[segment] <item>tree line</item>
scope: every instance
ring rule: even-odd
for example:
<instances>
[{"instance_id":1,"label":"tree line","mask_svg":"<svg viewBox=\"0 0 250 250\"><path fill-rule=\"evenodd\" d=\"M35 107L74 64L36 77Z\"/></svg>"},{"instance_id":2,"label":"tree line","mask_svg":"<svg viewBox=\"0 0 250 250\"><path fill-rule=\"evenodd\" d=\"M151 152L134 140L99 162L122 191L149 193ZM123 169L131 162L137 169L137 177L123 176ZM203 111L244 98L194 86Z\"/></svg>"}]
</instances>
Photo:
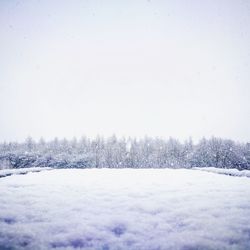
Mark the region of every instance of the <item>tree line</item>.
<instances>
[{"instance_id":1,"label":"tree line","mask_svg":"<svg viewBox=\"0 0 250 250\"><path fill-rule=\"evenodd\" d=\"M54 138L56 139L46 142L42 137L38 142L29 137L23 143L11 142L4 142L0 144L0 168L44 167L63 168L181 168L204 167L234 168L241 169L250 169L250 143L237 143L231 140L213 137L209 139L203 138L198 143L194 144L191 138L182 143L176 139L172 138L167 139L146 137L141 139L131 138L117 138L115 135L108 138L104 138L99 136L93 139L83 137L77 141L76 137L71 140Z\"/></svg>"}]
</instances>

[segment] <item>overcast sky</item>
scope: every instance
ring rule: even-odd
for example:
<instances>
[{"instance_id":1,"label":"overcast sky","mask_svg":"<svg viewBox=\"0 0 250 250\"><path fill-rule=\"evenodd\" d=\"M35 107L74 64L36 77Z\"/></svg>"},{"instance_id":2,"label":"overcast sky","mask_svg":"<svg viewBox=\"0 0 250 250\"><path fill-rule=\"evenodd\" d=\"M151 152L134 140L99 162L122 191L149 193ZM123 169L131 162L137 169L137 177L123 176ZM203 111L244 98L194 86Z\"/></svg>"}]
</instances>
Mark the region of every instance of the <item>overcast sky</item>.
<instances>
[{"instance_id":1,"label":"overcast sky","mask_svg":"<svg viewBox=\"0 0 250 250\"><path fill-rule=\"evenodd\" d=\"M202 1L198 0L166 1L155 0L99 1L49 1L21 1L1 0L0 5L0 141L23 140L29 135L37 139L42 136L48 140L56 136L60 138L86 135L92 137L98 134L108 136L114 133L120 136L150 136L175 137L182 140L191 136L196 140L202 137L218 136L245 142L250 140L250 0L220 0Z\"/></svg>"}]
</instances>

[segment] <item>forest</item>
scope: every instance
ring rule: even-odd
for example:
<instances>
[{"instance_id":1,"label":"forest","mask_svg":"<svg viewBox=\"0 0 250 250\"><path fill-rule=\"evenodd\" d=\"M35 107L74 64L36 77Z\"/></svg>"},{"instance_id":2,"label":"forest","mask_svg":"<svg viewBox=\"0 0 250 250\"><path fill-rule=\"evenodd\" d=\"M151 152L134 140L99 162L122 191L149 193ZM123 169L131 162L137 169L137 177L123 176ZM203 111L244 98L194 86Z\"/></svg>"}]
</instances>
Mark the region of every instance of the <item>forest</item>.
<instances>
[{"instance_id":1,"label":"forest","mask_svg":"<svg viewBox=\"0 0 250 250\"><path fill-rule=\"evenodd\" d=\"M131 138L118 138L114 135L107 138L98 136L93 139L83 137L78 140L74 138L70 140L54 138L52 141L45 141L42 137L38 142L29 137L23 143L11 142L4 142L0 144L0 169L9 168L38 167L69 168L181 168L204 167L230 168L245 169L250 169L250 143L237 143L232 140L213 137L209 139L203 138L195 144L191 138L183 142L173 138L165 139L159 138L145 137L141 139Z\"/></svg>"}]
</instances>

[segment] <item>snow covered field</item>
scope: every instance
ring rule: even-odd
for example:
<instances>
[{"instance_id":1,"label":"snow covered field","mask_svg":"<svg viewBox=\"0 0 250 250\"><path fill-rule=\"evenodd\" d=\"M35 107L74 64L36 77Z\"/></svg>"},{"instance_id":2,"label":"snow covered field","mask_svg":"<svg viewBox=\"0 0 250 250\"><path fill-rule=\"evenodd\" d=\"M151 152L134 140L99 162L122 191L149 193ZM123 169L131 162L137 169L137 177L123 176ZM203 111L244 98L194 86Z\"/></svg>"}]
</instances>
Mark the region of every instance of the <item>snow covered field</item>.
<instances>
[{"instance_id":1,"label":"snow covered field","mask_svg":"<svg viewBox=\"0 0 250 250\"><path fill-rule=\"evenodd\" d=\"M230 176L196 170L179 169L175 170L167 169L88 169L84 170L70 169L44 171L37 173L29 173L25 175L14 175L6 177L0 179L0 250L25 249L100 249L104 250L113 249L165 249L250 249L250 178Z\"/></svg>"}]
</instances>

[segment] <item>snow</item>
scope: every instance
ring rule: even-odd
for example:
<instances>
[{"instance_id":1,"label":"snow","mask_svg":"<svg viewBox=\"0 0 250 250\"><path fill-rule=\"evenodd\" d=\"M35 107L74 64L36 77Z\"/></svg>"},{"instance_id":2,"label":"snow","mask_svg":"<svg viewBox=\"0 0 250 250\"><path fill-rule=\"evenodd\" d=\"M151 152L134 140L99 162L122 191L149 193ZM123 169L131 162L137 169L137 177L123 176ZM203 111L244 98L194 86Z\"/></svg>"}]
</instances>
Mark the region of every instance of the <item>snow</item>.
<instances>
[{"instance_id":1,"label":"snow","mask_svg":"<svg viewBox=\"0 0 250 250\"><path fill-rule=\"evenodd\" d=\"M201 168L195 167L197 168L192 168L194 169L204 171L215 173L228 175L242 177L250 177L250 170L243 170L239 171L238 169L227 169L221 168L209 167L205 167Z\"/></svg>"},{"instance_id":2,"label":"snow","mask_svg":"<svg viewBox=\"0 0 250 250\"><path fill-rule=\"evenodd\" d=\"M11 169L6 169L0 170L0 178L3 177L9 176L15 174L27 174L29 172L39 172L45 170L50 170L53 168L45 167L32 167L30 168Z\"/></svg>"},{"instance_id":3,"label":"snow","mask_svg":"<svg viewBox=\"0 0 250 250\"><path fill-rule=\"evenodd\" d=\"M38 250L47 249L100 249L104 250L111 249L165 249L250 249L250 179L210 173L202 171L183 169L62 169L34 173L30 172L25 175L13 175L0 179L0 249L34 249Z\"/></svg>"}]
</instances>

